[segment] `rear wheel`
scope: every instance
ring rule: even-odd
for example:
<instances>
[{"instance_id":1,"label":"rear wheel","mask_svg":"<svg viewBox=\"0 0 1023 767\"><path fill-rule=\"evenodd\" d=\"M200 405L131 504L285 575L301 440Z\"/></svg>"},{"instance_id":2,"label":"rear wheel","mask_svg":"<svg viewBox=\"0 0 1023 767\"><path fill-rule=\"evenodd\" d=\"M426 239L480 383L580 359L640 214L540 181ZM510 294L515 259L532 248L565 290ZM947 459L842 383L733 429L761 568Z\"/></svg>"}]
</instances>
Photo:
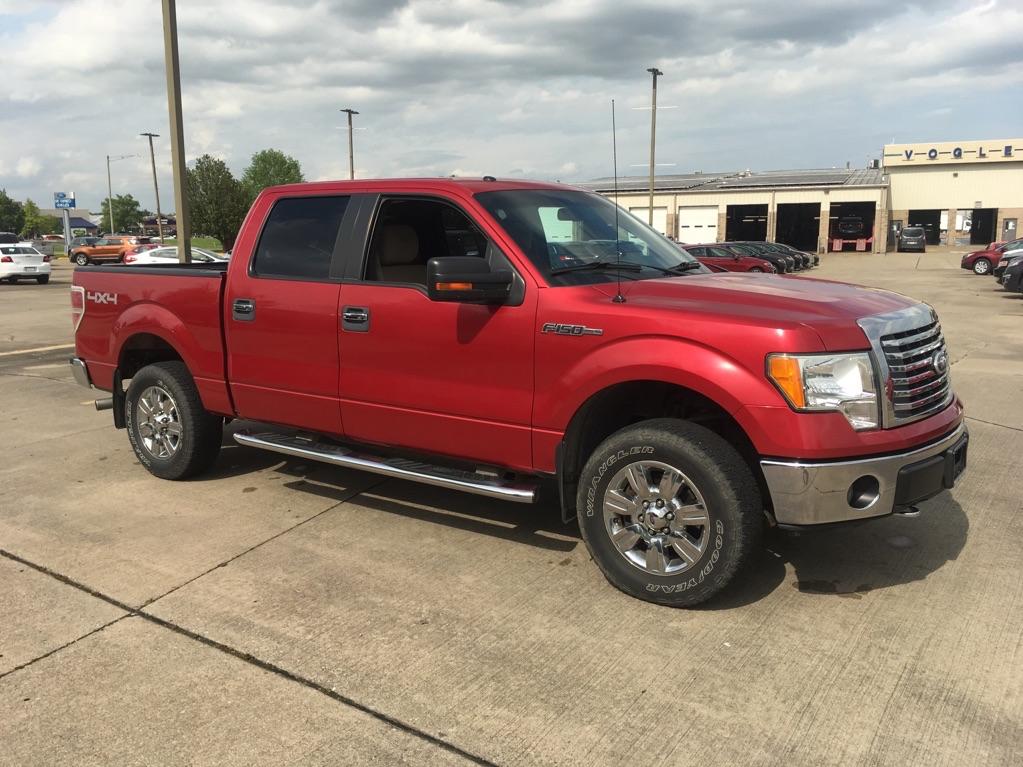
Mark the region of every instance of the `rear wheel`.
<instances>
[{"instance_id":1,"label":"rear wheel","mask_svg":"<svg viewBox=\"0 0 1023 767\"><path fill-rule=\"evenodd\" d=\"M75 253L72 259L76 264L81 266L85 266L89 264L89 259L85 253Z\"/></svg>"},{"instance_id":2,"label":"rear wheel","mask_svg":"<svg viewBox=\"0 0 1023 767\"><path fill-rule=\"evenodd\" d=\"M222 438L223 419L206 411L203 407L193 380L185 365L180 362L163 362L144 367L132 379L125 397L125 414L129 440L138 459L153 475L166 479L179 480L203 472L213 464L219 452Z\"/></svg>"},{"instance_id":3,"label":"rear wheel","mask_svg":"<svg viewBox=\"0 0 1023 767\"><path fill-rule=\"evenodd\" d=\"M36 279L37 283L41 285L49 283L50 277L49 275L37 276Z\"/></svg>"},{"instance_id":4,"label":"rear wheel","mask_svg":"<svg viewBox=\"0 0 1023 767\"><path fill-rule=\"evenodd\" d=\"M973 270L976 274L981 275L989 273L991 269L991 262L985 258L980 258L975 261L973 265Z\"/></svg>"},{"instance_id":5,"label":"rear wheel","mask_svg":"<svg viewBox=\"0 0 1023 767\"><path fill-rule=\"evenodd\" d=\"M594 560L611 584L635 598L676 607L692 606L710 599L728 584L757 547L764 523L760 494L751 471L735 449L715 433L701 426L674 419L653 419L623 429L605 440L592 454L581 474L577 502L581 534Z\"/></svg>"}]
</instances>

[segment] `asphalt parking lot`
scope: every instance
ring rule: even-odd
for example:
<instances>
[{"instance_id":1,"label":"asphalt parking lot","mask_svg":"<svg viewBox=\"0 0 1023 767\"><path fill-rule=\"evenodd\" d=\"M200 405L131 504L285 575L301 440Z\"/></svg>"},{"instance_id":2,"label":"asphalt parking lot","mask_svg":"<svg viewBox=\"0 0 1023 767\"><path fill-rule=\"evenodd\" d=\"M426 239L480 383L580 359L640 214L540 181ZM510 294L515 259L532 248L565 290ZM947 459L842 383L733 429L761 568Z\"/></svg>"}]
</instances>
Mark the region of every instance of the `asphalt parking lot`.
<instances>
[{"instance_id":1,"label":"asphalt parking lot","mask_svg":"<svg viewBox=\"0 0 1023 767\"><path fill-rule=\"evenodd\" d=\"M562 526L555 509L523 507L293 460L226 443L215 473L184 484L158 481L137 465L127 439L70 379L69 267L58 266L50 285L0 286L0 765L314 764L817 765L1010 765L1023 763L1023 479L1023 296L1006 294L992 280L958 269L958 254L827 255L815 275L888 288L929 301L938 310L953 359L953 380L967 407L972 437L968 470L958 488L922 505L920 515L800 536L773 531L752 573L705 609L678 611L631 600L605 583L573 528Z\"/></svg>"}]
</instances>

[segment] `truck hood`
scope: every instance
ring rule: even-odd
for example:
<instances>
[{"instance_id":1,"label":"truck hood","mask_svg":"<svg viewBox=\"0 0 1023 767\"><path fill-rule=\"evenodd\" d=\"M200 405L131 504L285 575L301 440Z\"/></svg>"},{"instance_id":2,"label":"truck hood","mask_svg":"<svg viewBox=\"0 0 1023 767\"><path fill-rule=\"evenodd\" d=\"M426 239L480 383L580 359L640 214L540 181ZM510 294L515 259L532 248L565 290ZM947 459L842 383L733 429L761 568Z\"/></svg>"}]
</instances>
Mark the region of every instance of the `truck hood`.
<instances>
[{"instance_id":1,"label":"truck hood","mask_svg":"<svg viewBox=\"0 0 1023 767\"><path fill-rule=\"evenodd\" d=\"M631 306L721 317L725 322L739 318L765 326L782 328L807 327L815 331L828 351L864 349L869 347L866 337L855 321L865 317L892 312L919 304L916 300L885 290L825 280L776 275L733 273L691 275L669 278L623 282L622 292ZM614 287L605 283L595 287L614 296Z\"/></svg>"}]
</instances>

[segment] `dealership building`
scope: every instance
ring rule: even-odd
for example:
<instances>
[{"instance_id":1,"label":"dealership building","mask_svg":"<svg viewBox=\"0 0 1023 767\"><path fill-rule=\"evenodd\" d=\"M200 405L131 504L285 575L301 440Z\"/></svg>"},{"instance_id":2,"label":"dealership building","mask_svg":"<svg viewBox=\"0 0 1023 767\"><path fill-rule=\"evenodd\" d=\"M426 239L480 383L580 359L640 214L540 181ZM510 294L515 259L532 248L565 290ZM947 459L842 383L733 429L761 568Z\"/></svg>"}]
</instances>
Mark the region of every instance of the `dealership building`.
<instances>
[{"instance_id":1,"label":"dealership building","mask_svg":"<svg viewBox=\"0 0 1023 767\"><path fill-rule=\"evenodd\" d=\"M685 244L746 239L780 241L801 249L822 252L844 250L881 253L893 246L895 234L906 226L923 226L930 244L949 241L972 245L1018 237L1018 225L1023 217L1023 139L887 145L880 160L865 169L839 168L759 172L703 173L657 176L654 183L653 227ZM644 221L649 217L649 179L629 176L618 180L618 202ZM613 197L614 179L603 178L582 186Z\"/></svg>"}]
</instances>

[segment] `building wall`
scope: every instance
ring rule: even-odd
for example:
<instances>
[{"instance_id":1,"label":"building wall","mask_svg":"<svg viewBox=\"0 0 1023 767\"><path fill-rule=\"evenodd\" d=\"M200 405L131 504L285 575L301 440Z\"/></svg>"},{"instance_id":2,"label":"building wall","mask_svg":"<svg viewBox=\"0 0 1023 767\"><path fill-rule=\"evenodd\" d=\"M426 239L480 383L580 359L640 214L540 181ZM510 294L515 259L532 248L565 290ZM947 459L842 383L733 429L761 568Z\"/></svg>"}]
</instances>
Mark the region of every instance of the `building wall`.
<instances>
[{"instance_id":1,"label":"building wall","mask_svg":"<svg viewBox=\"0 0 1023 767\"><path fill-rule=\"evenodd\" d=\"M728 205L764 204L768 206L768 239L773 239L776 228L777 205L789 203L819 203L821 207L821 223L818 249L826 247L828 231L828 219L831 204L843 202L872 202L875 206L874 252L883 252L886 240L887 215L887 188L883 186L840 187L761 190L721 189L688 192L654 193L654 208L664 207L668 211L666 235L677 236L677 212L679 207L700 206L718 206L718 241L725 240ZM618 193L618 204L624 208L642 208L644 215L649 203L649 192Z\"/></svg>"},{"instance_id":2,"label":"building wall","mask_svg":"<svg viewBox=\"0 0 1023 767\"><path fill-rule=\"evenodd\" d=\"M892 210L947 209L953 208L962 211L978 208L1017 208L1023 205L1023 161L986 165L967 163L958 165L946 164L889 168L891 196Z\"/></svg>"}]
</instances>

